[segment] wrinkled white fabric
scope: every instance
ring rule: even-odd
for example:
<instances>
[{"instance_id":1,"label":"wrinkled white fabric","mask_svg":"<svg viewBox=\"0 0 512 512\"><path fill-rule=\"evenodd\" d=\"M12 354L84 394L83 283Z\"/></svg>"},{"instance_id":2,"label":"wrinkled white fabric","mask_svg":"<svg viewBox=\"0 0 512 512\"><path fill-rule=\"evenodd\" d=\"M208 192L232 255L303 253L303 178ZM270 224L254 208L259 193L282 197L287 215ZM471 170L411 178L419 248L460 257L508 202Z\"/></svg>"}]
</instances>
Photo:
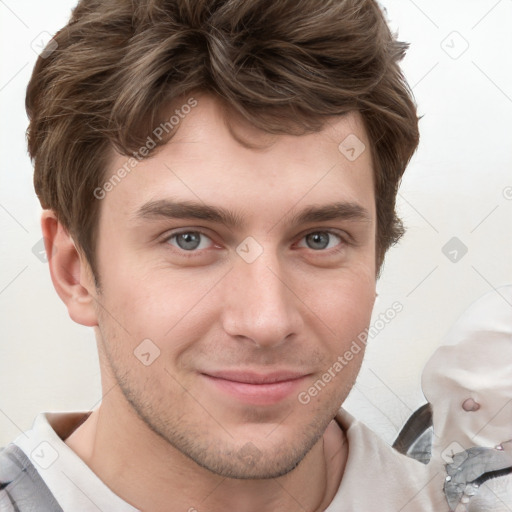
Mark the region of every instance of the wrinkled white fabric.
<instances>
[{"instance_id":1,"label":"wrinkled white fabric","mask_svg":"<svg viewBox=\"0 0 512 512\"><path fill-rule=\"evenodd\" d=\"M341 485L332 503L325 512L448 512L448 506L442 490L446 474L443 468L428 467L399 453L388 445L367 427L342 409L336 419L345 431L348 441L349 450L347 462Z\"/></svg>"},{"instance_id":2,"label":"wrinkled white fabric","mask_svg":"<svg viewBox=\"0 0 512 512\"><path fill-rule=\"evenodd\" d=\"M20 447L33 463L35 468L58 503L65 512L96 512L100 511L111 512L138 512L137 509L125 502L103 483L77 454L62 441L79 425L90 412L70 412L68 413L42 413L37 416L31 429L24 433L14 440L14 444Z\"/></svg>"},{"instance_id":3,"label":"wrinkled white fabric","mask_svg":"<svg viewBox=\"0 0 512 512\"><path fill-rule=\"evenodd\" d=\"M508 285L487 293L468 308L449 331L443 343L436 351L426 365L422 377L423 391L433 410L434 437L433 441L431 467L441 467L452 461L452 456L476 446L491 448L512 439L512 286ZM456 510L472 512L512 511L512 475L488 481L480 487L478 494L461 504Z\"/></svg>"}]
</instances>

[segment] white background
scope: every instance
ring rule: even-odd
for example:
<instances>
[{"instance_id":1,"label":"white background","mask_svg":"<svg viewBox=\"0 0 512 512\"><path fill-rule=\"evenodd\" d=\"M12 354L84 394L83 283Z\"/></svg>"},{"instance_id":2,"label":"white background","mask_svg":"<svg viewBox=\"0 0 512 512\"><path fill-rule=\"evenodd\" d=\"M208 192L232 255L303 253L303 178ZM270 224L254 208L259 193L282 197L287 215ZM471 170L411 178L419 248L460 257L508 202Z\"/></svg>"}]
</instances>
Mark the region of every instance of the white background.
<instances>
[{"instance_id":1,"label":"white background","mask_svg":"<svg viewBox=\"0 0 512 512\"><path fill-rule=\"evenodd\" d=\"M378 288L375 318L399 300L404 310L370 341L363 369L346 406L390 443L411 412L424 402L420 382L422 368L451 325L469 304L485 293L512 281L512 0L384 0L393 29L412 45L403 66L416 98L421 116L421 145L406 173L399 195L399 211L409 231L401 243L390 251ZM46 263L41 262L31 249L40 241L39 205L33 191L31 163L27 157L24 134L28 122L24 110L24 93L36 56L33 46L39 41L41 32L52 34L65 23L75 0L29 1L0 0L1 67L0 72L1 151L0 226L2 236L0 278L0 447L29 427L38 412L50 410L84 410L93 408L101 398L98 362L92 330L73 324L53 289ZM443 254L442 247L455 236L469 249L455 264Z\"/></svg>"}]
</instances>

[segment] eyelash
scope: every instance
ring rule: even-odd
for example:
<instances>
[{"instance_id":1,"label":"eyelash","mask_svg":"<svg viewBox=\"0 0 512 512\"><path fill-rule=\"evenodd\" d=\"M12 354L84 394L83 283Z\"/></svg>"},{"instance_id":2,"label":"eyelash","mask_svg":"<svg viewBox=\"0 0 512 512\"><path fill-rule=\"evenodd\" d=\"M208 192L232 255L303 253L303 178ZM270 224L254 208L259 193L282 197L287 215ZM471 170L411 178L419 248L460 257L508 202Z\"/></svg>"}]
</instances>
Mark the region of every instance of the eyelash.
<instances>
[{"instance_id":1,"label":"eyelash","mask_svg":"<svg viewBox=\"0 0 512 512\"><path fill-rule=\"evenodd\" d=\"M339 253L347 246L353 245L348 234L345 238L339 233L335 231L327 229L325 230L320 230L316 229L303 234L299 240L300 241L304 239L309 235L316 233L325 233L340 238L340 243L336 246L334 248L317 250L311 249L310 250L318 254L329 255L333 255ZM216 244L209 235L199 229L188 229L170 234L163 239L163 243L167 245L172 245L168 242L180 235L190 233L196 233L209 239L212 243ZM191 258L203 255L203 251L208 249L195 250L187 251L173 245L171 249L177 251L180 255L187 258Z\"/></svg>"}]
</instances>

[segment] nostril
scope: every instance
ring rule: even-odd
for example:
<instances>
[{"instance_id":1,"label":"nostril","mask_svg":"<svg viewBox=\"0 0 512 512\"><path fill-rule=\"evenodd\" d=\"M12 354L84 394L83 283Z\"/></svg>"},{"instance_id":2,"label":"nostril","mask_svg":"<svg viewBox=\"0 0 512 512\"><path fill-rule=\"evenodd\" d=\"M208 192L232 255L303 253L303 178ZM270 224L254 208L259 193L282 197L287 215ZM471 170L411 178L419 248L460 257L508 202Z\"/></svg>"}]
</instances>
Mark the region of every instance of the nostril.
<instances>
[{"instance_id":1,"label":"nostril","mask_svg":"<svg viewBox=\"0 0 512 512\"><path fill-rule=\"evenodd\" d=\"M462 407L465 411L470 412L474 412L480 409L480 404L476 402L473 398L468 398L463 402Z\"/></svg>"}]
</instances>

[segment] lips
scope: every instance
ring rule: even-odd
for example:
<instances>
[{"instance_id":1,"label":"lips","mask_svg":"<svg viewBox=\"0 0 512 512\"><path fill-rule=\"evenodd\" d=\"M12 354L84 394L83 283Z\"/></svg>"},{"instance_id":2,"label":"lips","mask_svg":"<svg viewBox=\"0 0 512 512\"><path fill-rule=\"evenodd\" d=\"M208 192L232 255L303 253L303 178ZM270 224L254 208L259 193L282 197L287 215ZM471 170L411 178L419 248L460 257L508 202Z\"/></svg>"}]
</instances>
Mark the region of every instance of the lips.
<instances>
[{"instance_id":1,"label":"lips","mask_svg":"<svg viewBox=\"0 0 512 512\"><path fill-rule=\"evenodd\" d=\"M306 374L298 372L288 371L277 371L270 373L245 372L241 371L220 371L218 372L208 372L207 375L213 378L217 378L234 382L259 385L278 383L298 379L304 377Z\"/></svg>"},{"instance_id":2,"label":"lips","mask_svg":"<svg viewBox=\"0 0 512 512\"><path fill-rule=\"evenodd\" d=\"M283 370L269 373L250 372L240 371L219 371L204 373L200 374L215 390L219 391L223 394L242 402L250 403L256 405L269 405L279 403L292 395L294 391L298 390L303 384L308 374L294 371Z\"/></svg>"}]
</instances>

